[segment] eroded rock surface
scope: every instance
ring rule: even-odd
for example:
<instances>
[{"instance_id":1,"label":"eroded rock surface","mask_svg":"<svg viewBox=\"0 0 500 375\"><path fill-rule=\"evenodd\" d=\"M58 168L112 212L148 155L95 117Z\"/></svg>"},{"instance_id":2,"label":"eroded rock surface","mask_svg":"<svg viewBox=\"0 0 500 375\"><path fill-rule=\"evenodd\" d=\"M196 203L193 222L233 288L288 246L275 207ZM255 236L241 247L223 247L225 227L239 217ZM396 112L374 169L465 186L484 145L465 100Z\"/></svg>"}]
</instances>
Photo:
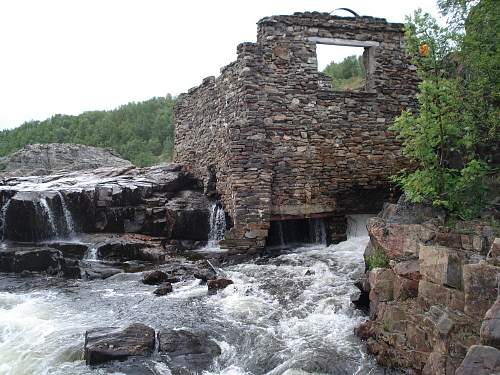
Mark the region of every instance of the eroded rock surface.
<instances>
[{"instance_id":1,"label":"eroded rock surface","mask_svg":"<svg viewBox=\"0 0 500 375\"><path fill-rule=\"evenodd\" d=\"M155 345L155 332L152 328L142 324L135 323L123 329L112 327L93 329L85 333L85 344L84 348L85 354L85 360L88 365L95 365L116 360L125 360L132 356L145 356L149 355L153 352Z\"/></svg>"},{"instance_id":2,"label":"eroded rock surface","mask_svg":"<svg viewBox=\"0 0 500 375\"><path fill-rule=\"evenodd\" d=\"M369 351L375 355L379 363L385 366L407 368L422 374L453 374L461 366L463 375L473 368L481 373L483 367L489 371L493 368L487 363L475 363L481 360L489 361L494 354L491 350L475 349L467 363L461 364L472 345L481 342L486 345L498 345L497 308L494 304L498 294L498 279L500 271L495 243L494 230L485 222L464 222L453 229L445 226L441 212L425 205L411 205L405 202L403 197L397 205L387 205L378 217L367 222L370 243L365 254L365 260L368 268L385 263L388 267L370 269L359 285L369 295L371 320L360 326L355 332L366 341ZM480 322L485 315L482 330Z\"/></svg>"},{"instance_id":3,"label":"eroded rock surface","mask_svg":"<svg viewBox=\"0 0 500 375\"><path fill-rule=\"evenodd\" d=\"M37 176L53 174L54 172L88 170L104 167L128 168L134 165L130 162L122 158L113 150L77 144L67 144L54 143L50 144L35 144L27 145L22 149L7 156L0 159L0 164L3 168L3 176Z\"/></svg>"},{"instance_id":4,"label":"eroded rock surface","mask_svg":"<svg viewBox=\"0 0 500 375\"><path fill-rule=\"evenodd\" d=\"M177 330L169 329L160 331L158 335L160 353L168 354L170 359L168 362L170 368L185 368L191 371L199 372L205 370L221 352L220 347L212 340L208 338L203 334L197 334L184 330Z\"/></svg>"}]
</instances>

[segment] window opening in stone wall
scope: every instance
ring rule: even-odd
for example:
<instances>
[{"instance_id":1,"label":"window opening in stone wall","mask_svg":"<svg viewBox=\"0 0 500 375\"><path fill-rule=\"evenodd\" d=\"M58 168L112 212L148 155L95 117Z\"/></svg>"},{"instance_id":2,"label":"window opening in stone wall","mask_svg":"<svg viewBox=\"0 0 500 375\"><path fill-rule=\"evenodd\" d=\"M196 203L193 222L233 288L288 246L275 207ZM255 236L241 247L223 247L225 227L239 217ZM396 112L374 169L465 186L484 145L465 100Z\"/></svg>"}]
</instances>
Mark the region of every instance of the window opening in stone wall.
<instances>
[{"instance_id":1,"label":"window opening in stone wall","mask_svg":"<svg viewBox=\"0 0 500 375\"><path fill-rule=\"evenodd\" d=\"M364 47L343 46L323 44L317 43L316 50L318 66L318 71L323 73L331 78L331 85L334 90L339 91L365 91L367 88L367 69L366 65L368 54L368 48Z\"/></svg>"}]
</instances>

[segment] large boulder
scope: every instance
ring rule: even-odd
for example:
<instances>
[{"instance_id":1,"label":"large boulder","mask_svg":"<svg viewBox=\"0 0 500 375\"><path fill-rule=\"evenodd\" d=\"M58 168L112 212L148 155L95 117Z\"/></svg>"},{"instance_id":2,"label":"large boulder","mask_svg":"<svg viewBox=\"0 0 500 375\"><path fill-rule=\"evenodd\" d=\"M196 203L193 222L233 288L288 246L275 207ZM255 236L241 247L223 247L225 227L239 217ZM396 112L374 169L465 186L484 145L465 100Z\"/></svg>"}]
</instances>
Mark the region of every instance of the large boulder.
<instances>
[{"instance_id":1,"label":"large boulder","mask_svg":"<svg viewBox=\"0 0 500 375\"><path fill-rule=\"evenodd\" d=\"M203 334L197 334L184 330L179 330L167 329L159 332L158 336L159 344L159 352L169 355L168 365L172 368L184 368L194 372L200 372L208 368L213 361L215 357L221 354L220 347L212 340L208 338Z\"/></svg>"},{"instance_id":2,"label":"large boulder","mask_svg":"<svg viewBox=\"0 0 500 375\"><path fill-rule=\"evenodd\" d=\"M500 371L500 351L497 349L489 346L473 345L469 349L460 367L456 370L455 375L487 375L498 374Z\"/></svg>"},{"instance_id":3,"label":"large boulder","mask_svg":"<svg viewBox=\"0 0 500 375\"><path fill-rule=\"evenodd\" d=\"M87 331L85 335L84 356L87 365L95 365L111 361L118 360L122 361L134 356L148 356L154 351L155 345L155 332L152 328L142 324L135 323L124 329L114 327L98 328Z\"/></svg>"},{"instance_id":4,"label":"large boulder","mask_svg":"<svg viewBox=\"0 0 500 375\"><path fill-rule=\"evenodd\" d=\"M3 174L9 176L23 176L48 175L56 172L67 171L90 170L103 167L133 167L132 163L123 159L111 149L104 149L85 145L52 143L53 144L35 144L27 145L22 149L0 159L0 163L3 169Z\"/></svg>"}]
</instances>

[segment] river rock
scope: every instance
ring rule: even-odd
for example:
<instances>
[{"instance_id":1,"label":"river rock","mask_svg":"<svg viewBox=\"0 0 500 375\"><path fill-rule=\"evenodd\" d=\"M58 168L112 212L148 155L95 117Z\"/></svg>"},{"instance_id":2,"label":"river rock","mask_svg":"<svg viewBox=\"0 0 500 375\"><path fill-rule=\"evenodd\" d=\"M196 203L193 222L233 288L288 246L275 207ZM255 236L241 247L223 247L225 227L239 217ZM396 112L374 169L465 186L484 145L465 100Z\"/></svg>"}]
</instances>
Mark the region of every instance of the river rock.
<instances>
[{"instance_id":1,"label":"river rock","mask_svg":"<svg viewBox=\"0 0 500 375\"><path fill-rule=\"evenodd\" d=\"M456 370L455 375L487 375L498 374L500 371L500 351L495 348L489 346L473 345L469 349L460 367Z\"/></svg>"},{"instance_id":2,"label":"river rock","mask_svg":"<svg viewBox=\"0 0 500 375\"><path fill-rule=\"evenodd\" d=\"M153 293L158 296L163 296L172 292L173 290L172 284L170 282L166 282L162 284L161 283L160 287L156 289Z\"/></svg>"},{"instance_id":3,"label":"river rock","mask_svg":"<svg viewBox=\"0 0 500 375\"><path fill-rule=\"evenodd\" d=\"M149 285L157 285L165 282L169 279L168 275L164 272L159 270L155 270L145 275L143 279L142 280L143 283Z\"/></svg>"},{"instance_id":4,"label":"river rock","mask_svg":"<svg viewBox=\"0 0 500 375\"><path fill-rule=\"evenodd\" d=\"M159 344L159 352L168 355L169 359L168 363L169 367L180 368L184 368L194 372L200 372L208 368L213 361L215 357L221 354L220 347L214 342L201 333L197 334L184 330L179 330L167 329L159 332L158 336Z\"/></svg>"},{"instance_id":5,"label":"river rock","mask_svg":"<svg viewBox=\"0 0 500 375\"><path fill-rule=\"evenodd\" d=\"M35 247L16 247L1 251L0 252L0 271L20 273L24 271L39 272L45 272L51 275L56 275L63 271L65 263L61 252L55 249L44 247L39 248Z\"/></svg>"},{"instance_id":6,"label":"river rock","mask_svg":"<svg viewBox=\"0 0 500 375\"><path fill-rule=\"evenodd\" d=\"M228 286L232 284L234 284L232 280L225 278L217 278L219 279L208 280L207 282L207 286L209 291L215 292L218 290L224 289Z\"/></svg>"},{"instance_id":7,"label":"river rock","mask_svg":"<svg viewBox=\"0 0 500 375\"><path fill-rule=\"evenodd\" d=\"M86 332L85 337L84 356L87 365L95 365L115 360L125 360L132 356L145 356L149 355L153 352L155 345L155 332L152 328L142 324L135 323L124 329L114 327L100 328L93 329Z\"/></svg>"}]
</instances>

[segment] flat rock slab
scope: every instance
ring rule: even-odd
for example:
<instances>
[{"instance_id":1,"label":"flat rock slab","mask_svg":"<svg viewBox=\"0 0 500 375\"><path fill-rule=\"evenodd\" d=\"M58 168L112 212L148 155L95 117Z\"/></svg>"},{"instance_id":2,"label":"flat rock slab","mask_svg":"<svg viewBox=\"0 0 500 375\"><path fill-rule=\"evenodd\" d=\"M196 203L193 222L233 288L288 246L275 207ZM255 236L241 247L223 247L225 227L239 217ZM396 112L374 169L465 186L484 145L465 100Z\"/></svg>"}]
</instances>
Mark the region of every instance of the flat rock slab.
<instances>
[{"instance_id":1,"label":"flat rock slab","mask_svg":"<svg viewBox=\"0 0 500 375\"><path fill-rule=\"evenodd\" d=\"M158 335L160 353L167 354L170 359L168 363L169 367L178 368L184 368L193 371L202 371L208 368L213 361L215 357L221 354L220 347L214 341L209 339L203 334L197 334L184 330L177 330L170 329L160 331Z\"/></svg>"},{"instance_id":2,"label":"flat rock slab","mask_svg":"<svg viewBox=\"0 0 500 375\"><path fill-rule=\"evenodd\" d=\"M136 323L131 325L124 329L114 327L98 328L87 331L85 335L84 357L87 365L95 365L116 360L122 361L134 356L148 356L153 352L155 345L155 331L151 327L141 324Z\"/></svg>"}]
</instances>

